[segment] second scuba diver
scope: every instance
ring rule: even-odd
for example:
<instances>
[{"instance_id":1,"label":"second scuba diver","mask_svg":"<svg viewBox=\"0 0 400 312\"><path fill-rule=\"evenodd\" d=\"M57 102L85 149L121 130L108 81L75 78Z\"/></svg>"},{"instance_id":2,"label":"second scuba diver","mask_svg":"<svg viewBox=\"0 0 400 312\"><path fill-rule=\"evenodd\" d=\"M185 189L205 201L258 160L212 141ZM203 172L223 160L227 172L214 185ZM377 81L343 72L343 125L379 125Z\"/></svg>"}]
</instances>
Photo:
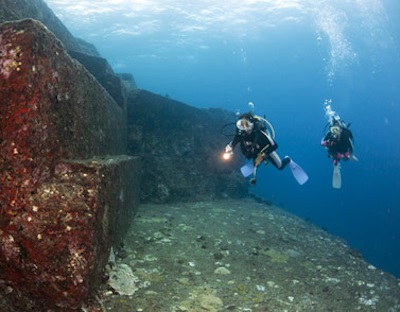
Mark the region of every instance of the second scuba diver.
<instances>
[{"instance_id":1,"label":"second scuba diver","mask_svg":"<svg viewBox=\"0 0 400 312\"><path fill-rule=\"evenodd\" d=\"M333 163L334 167L332 183L333 188L340 189L341 185L340 160L344 160L345 161L350 160L359 161L354 155L353 135L349 128L350 124L346 125L344 121L341 120L339 116L336 112L331 109L331 100L326 100L324 104L325 106L325 114L328 120L329 130L325 137L321 141L321 145L327 149L328 153L328 157L333 159Z\"/></svg>"}]
</instances>

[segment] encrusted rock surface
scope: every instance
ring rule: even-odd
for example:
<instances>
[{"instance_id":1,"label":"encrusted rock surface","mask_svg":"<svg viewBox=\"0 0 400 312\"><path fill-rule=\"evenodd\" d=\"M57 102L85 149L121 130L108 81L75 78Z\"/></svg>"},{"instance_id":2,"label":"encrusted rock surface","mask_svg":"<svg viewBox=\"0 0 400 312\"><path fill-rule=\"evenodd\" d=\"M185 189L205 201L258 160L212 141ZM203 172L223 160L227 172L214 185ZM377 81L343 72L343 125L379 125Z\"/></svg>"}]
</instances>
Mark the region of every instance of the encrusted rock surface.
<instances>
[{"instance_id":1,"label":"encrusted rock surface","mask_svg":"<svg viewBox=\"0 0 400 312\"><path fill-rule=\"evenodd\" d=\"M0 262L3 269L0 274L2 290L6 292L16 311L38 310L43 311L50 308L59 311L72 311L81 307L101 284L102 270L107 261L110 244L118 245L125 234L133 213L125 203L134 203L135 194L131 191L139 189L126 181L132 181L124 176L137 172L138 166L135 159L128 157L117 157L112 159L92 159L84 161L61 162L56 166L53 177L39 186L27 199L25 207L10 207L5 211L13 217L7 221L5 214L1 215L2 227L0 240L2 245L0 257Z\"/></svg>"},{"instance_id":2,"label":"encrusted rock surface","mask_svg":"<svg viewBox=\"0 0 400 312\"><path fill-rule=\"evenodd\" d=\"M122 156L126 151L125 113L94 77L68 55L60 41L40 22L30 19L1 24L0 29L0 171L0 289L5 299L14 311L71 311L80 309L100 283L103 268L107 260L111 244L118 244L124 236L138 199L139 183L139 164L137 158Z\"/></svg>"},{"instance_id":3,"label":"encrusted rock surface","mask_svg":"<svg viewBox=\"0 0 400 312\"><path fill-rule=\"evenodd\" d=\"M84 67L70 58L59 41L41 23L31 19L15 22L4 23L1 27L0 51L1 55L0 66L1 82L0 89L2 117L2 134L9 142L4 146L8 151L8 155L24 155L23 150L28 145L34 155L43 157L39 161L48 164L54 158L61 157L71 159L82 159L89 158L94 155L121 154L125 152L125 136L123 130L125 126L125 118L123 112L109 95L99 84L94 77L87 72ZM31 141L33 137L38 138L36 142Z\"/></svg>"},{"instance_id":4,"label":"encrusted rock surface","mask_svg":"<svg viewBox=\"0 0 400 312\"><path fill-rule=\"evenodd\" d=\"M99 57L73 51L69 51L69 55L80 62L100 83L109 93L121 108L126 109L126 99L127 95L125 89L124 80L114 73L111 67L106 59Z\"/></svg>"},{"instance_id":5,"label":"encrusted rock surface","mask_svg":"<svg viewBox=\"0 0 400 312\"><path fill-rule=\"evenodd\" d=\"M65 26L46 4L43 0L2 0L0 3L0 23L7 21L19 20L26 18L32 18L41 22L62 42L65 48L71 56L80 62L100 83L111 95L121 108L125 108L126 104L126 95L122 86L124 79L115 74L105 58L101 58L95 46L79 38L74 37Z\"/></svg>"}]
</instances>

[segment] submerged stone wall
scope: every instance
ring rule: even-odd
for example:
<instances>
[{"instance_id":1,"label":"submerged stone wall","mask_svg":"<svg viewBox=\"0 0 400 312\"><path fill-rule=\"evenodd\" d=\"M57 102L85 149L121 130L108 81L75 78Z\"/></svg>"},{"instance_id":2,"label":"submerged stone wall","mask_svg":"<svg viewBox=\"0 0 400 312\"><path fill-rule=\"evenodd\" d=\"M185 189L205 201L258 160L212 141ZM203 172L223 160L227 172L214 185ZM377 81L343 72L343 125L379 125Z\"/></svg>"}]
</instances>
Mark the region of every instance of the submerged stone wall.
<instances>
[{"instance_id":1,"label":"submerged stone wall","mask_svg":"<svg viewBox=\"0 0 400 312\"><path fill-rule=\"evenodd\" d=\"M120 107L125 108L126 100L125 92L123 86L124 80L114 73L111 67L105 59L101 57L95 46L81 39L74 37L65 26L46 4L43 0L2 0L0 3L0 23L8 21L19 20L26 18L32 18L41 22L61 41L70 56L79 61L100 83L116 101Z\"/></svg>"},{"instance_id":2,"label":"submerged stone wall","mask_svg":"<svg viewBox=\"0 0 400 312\"><path fill-rule=\"evenodd\" d=\"M163 203L174 201L192 201L206 199L229 197L242 197L248 195L247 181L241 176L238 169L242 160L239 155L230 161L225 161L221 158L227 144L232 137L226 137L221 134L221 128L225 125L237 121L234 113L218 109L199 109L171 99L143 90L135 90L128 98L128 150L131 155L140 155L142 162L142 181L141 202ZM234 135L234 126L230 128Z\"/></svg>"},{"instance_id":3,"label":"submerged stone wall","mask_svg":"<svg viewBox=\"0 0 400 312\"><path fill-rule=\"evenodd\" d=\"M126 117L123 110L97 81L82 65L70 57L58 39L42 24L35 20L27 19L19 21L4 23L0 26L0 201L0 289L5 299L14 311L68 311L79 310L101 283L102 270L107 261L111 244L119 244L123 238L138 202L139 182L139 159L122 155L126 153Z\"/></svg>"}]
</instances>

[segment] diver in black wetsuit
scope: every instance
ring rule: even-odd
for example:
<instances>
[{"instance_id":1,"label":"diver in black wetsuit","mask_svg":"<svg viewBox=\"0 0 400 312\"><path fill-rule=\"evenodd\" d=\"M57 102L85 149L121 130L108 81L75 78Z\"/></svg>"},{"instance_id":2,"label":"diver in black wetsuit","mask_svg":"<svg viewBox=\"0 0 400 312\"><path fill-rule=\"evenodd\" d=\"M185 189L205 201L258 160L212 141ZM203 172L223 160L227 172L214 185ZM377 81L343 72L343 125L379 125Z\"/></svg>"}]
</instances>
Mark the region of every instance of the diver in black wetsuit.
<instances>
[{"instance_id":1,"label":"diver in black wetsuit","mask_svg":"<svg viewBox=\"0 0 400 312\"><path fill-rule=\"evenodd\" d=\"M356 160L354 155L353 146L353 134L344 123L340 121L334 120L331 125L329 131L326 135L321 142L321 145L325 147L328 151L328 157L333 158L333 162L335 166L342 160L346 161L347 160L352 159Z\"/></svg>"},{"instance_id":2,"label":"diver in black wetsuit","mask_svg":"<svg viewBox=\"0 0 400 312\"><path fill-rule=\"evenodd\" d=\"M231 142L226 146L225 151L226 154L231 154L236 145L240 143L241 150L244 156L248 159L253 159L254 165L254 176L249 182L254 185L256 181L255 176L257 167L264 161L269 161L277 168L281 170L288 164L290 163L291 158L286 155L282 161L276 151L278 145L271 136L267 130L265 125L255 116L251 113L247 113L240 116L238 121L236 123L236 134Z\"/></svg>"}]
</instances>

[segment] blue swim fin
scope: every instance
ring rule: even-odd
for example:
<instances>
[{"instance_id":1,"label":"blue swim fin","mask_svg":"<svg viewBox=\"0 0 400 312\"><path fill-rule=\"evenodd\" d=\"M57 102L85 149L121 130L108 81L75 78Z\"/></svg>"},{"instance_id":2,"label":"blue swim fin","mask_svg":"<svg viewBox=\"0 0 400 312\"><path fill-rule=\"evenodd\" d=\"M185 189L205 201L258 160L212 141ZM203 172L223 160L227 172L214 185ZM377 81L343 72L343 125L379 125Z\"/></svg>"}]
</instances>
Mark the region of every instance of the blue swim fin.
<instances>
[{"instance_id":1,"label":"blue swim fin","mask_svg":"<svg viewBox=\"0 0 400 312\"><path fill-rule=\"evenodd\" d=\"M299 184L302 185L307 182L308 178L308 176L302 168L296 163L292 160L291 160L289 164L291 170L293 175Z\"/></svg>"},{"instance_id":2,"label":"blue swim fin","mask_svg":"<svg viewBox=\"0 0 400 312\"><path fill-rule=\"evenodd\" d=\"M253 161L248 161L247 163L240 168L241 172L244 177L247 177L254 173L254 166Z\"/></svg>"},{"instance_id":3,"label":"blue swim fin","mask_svg":"<svg viewBox=\"0 0 400 312\"><path fill-rule=\"evenodd\" d=\"M336 189L340 189L341 187L341 179L340 164L336 164L338 165L334 165L333 174L332 183L332 187Z\"/></svg>"}]
</instances>

